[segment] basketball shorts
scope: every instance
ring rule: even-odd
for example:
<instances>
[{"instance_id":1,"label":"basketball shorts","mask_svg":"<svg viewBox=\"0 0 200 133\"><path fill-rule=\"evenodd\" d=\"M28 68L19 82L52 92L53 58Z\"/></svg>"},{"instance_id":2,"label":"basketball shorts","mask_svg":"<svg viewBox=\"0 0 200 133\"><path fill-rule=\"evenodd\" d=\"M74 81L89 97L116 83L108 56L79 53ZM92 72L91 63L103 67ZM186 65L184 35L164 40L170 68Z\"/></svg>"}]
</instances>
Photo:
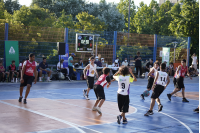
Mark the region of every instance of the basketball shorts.
<instances>
[{"instance_id":1,"label":"basketball shorts","mask_svg":"<svg viewBox=\"0 0 200 133\"><path fill-rule=\"evenodd\" d=\"M154 81L154 78L149 77L148 80L147 89L151 89Z\"/></svg>"},{"instance_id":2,"label":"basketball shorts","mask_svg":"<svg viewBox=\"0 0 200 133\"><path fill-rule=\"evenodd\" d=\"M26 85L29 84L32 86L32 83L34 79L34 76L29 76L24 74L23 78L24 80L24 82L20 84L20 87L28 86Z\"/></svg>"},{"instance_id":3,"label":"basketball shorts","mask_svg":"<svg viewBox=\"0 0 200 133\"><path fill-rule=\"evenodd\" d=\"M184 78L182 77L180 77L176 79L176 83L175 87L179 89L185 88L184 84L183 81L184 83Z\"/></svg>"},{"instance_id":4,"label":"basketball shorts","mask_svg":"<svg viewBox=\"0 0 200 133\"><path fill-rule=\"evenodd\" d=\"M92 77L88 76L87 79L87 84L88 88L93 89L94 83L94 77Z\"/></svg>"},{"instance_id":5,"label":"basketball shorts","mask_svg":"<svg viewBox=\"0 0 200 133\"><path fill-rule=\"evenodd\" d=\"M100 85L94 85L94 90L97 100L105 99L105 97L104 88Z\"/></svg>"},{"instance_id":6,"label":"basketball shorts","mask_svg":"<svg viewBox=\"0 0 200 133\"><path fill-rule=\"evenodd\" d=\"M177 81L175 77L173 79L174 87L176 87L176 85Z\"/></svg>"},{"instance_id":7,"label":"basketball shorts","mask_svg":"<svg viewBox=\"0 0 200 133\"><path fill-rule=\"evenodd\" d=\"M160 85L157 84L155 87L153 92L152 93L151 99L152 97L154 99L159 98L160 94L161 95L164 90L164 86Z\"/></svg>"},{"instance_id":8,"label":"basketball shorts","mask_svg":"<svg viewBox=\"0 0 200 133\"><path fill-rule=\"evenodd\" d=\"M120 112L127 113L129 110L129 104L130 100L129 99L129 95L125 95L117 94L118 106Z\"/></svg>"}]
</instances>

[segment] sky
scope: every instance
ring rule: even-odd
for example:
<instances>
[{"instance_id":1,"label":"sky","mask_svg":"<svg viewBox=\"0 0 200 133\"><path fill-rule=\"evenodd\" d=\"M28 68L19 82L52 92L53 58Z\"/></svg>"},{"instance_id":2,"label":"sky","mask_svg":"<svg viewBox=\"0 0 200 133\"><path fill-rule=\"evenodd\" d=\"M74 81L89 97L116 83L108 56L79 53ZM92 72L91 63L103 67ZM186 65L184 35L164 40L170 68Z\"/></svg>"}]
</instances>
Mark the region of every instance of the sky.
<instances>
[{"instance_id":1,"label":"sky","mask_svg":"<svg viewBox=\"0 0 200 133\"><path fill-rule=\"evenodd\" d=\"M30 6L30 5L32 1L33 0L19 0L19 3L22 5ZM142 1L146 4L149 5L151 1L151 0L136 0L134 1L136 6L139 6L139 3ZM120 0L106 0L108 3L111 2L119 3ZM85 0L89 2L94 2L95 3L96 2L97 3L101 0ZM159 0L156 1L159 2Z\"/></svg>"}]
</instances>

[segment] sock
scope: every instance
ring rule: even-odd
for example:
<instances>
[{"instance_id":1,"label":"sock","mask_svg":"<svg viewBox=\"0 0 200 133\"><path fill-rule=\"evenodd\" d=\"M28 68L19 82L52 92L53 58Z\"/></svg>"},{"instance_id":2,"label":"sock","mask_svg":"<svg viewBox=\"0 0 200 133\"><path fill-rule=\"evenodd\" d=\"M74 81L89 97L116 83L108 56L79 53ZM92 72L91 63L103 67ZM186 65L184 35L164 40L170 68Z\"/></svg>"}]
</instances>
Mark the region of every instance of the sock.
<instances>
[{"instance_id":1,"label":"sock","mask_svg":"<svg viewBox=\"0 0 200 133\"><path fill-rule=\"evenodd\" d=\"M41 78L43 77L39 77L40 82L42 79Z\"/></svg>"},{"instance_id":2,"label":"sock","mask_svg":"<svg viewBox=\"0 0 200 133\"><path fill-rule=\"evenodd\" d=\"M47 80L50 80L50 77L47 77Z\"/></svg>"}]
</instances>

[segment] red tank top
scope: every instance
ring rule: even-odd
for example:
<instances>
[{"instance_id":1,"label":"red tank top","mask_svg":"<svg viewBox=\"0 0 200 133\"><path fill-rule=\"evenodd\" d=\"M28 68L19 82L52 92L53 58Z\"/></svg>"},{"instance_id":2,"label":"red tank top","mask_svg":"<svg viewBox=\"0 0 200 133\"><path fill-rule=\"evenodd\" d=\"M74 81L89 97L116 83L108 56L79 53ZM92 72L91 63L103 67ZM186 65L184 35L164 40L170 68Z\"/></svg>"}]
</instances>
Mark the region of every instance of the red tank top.
<instances>
[{"instance_id":1,"label":"red tank top","mask_svg":"<svg viewBox=\"0 0 200 133\"><path fill-rule=\"evenodd\" d=\"M29 61L30 60L27 60L25 69L25 73L23 73L29 76L33 76L33 75L36 65L35 61L34 60L31 64Z\"/></svg>"},{"instance_id":2,"label":"red tank top","mask_svg":"<svg viewBox=\"0 0 200 133\"><path fill-rule=\"evenodd\" d=\"M1 72L4 68L4 66L0 66L0 70Z\"/></svg>"},{"instance_id":3,"label":"red tank top","mask_svg":"<svg viewBox=\"0 0 200 133\"><path fill-rule=\"evenodd\" d=\"M107 84L107 80L106 79L107 75L104 74L100 76L95 84L96 85L101 85L103 87Z\"/></svg>"},{"instance_id":4,"label":"red tank top","mask_svg":"<svg viewBox=\"0 0 200 133\"><path fill-rule=\"evenodd\" d=\"M186 71L187 73L187 66L185 66L185 69L181 64L181 68L178 73L179 76L184 78L185 76ZM177 75L176 72L174 77L177 78Z\"/></svg>"},{"instance_id":5,"label":"red tank top","mask_svg":"<svg viewBox=\"0 0 200 133\"><path fill-rule=\"evenodd\" d=\"M15 64L14 66L12 65L10 65L12 71L13 70L14 72L15 68Z\"/></svg>"}]
</instances>

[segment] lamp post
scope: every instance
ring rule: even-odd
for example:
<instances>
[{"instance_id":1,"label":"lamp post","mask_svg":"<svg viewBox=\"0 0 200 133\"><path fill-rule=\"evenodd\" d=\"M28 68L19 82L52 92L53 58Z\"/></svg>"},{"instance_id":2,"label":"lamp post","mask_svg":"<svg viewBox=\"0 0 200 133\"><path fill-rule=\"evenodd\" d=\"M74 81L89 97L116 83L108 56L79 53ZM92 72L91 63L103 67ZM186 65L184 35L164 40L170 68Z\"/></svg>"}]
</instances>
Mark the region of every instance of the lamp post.
<instances>
[{"instance_id":1,"label":"lamp post","mask_svg":"<svg viewBox=\"0 0 200 133\"><path fill-rule=\"evenodd\" d=\"M175 62L175 50L178 43L179 42L174 41L176 42L172 42L174 47L174 64Z\"/></svg>"},{"instance_id":2,"label":"lamp post","mask_svg":"<svg viewBox=\"0 0 200 133\"><path fill-rule=\"evenodd\" d=\"M95 57L97 57L97 46L98 38L101 36L98 34L93 35L97 37L96 48Z\"/></svg>"},{"instance_id":3,"label":"lamp post","mask_svg":"<svg viewBox=\"0 0 200 133\"><path fill-rule=\"evenodd\" d=\"M131 0L129 0L129 11L128 15L129 13L128 18L128 42L129 42L129 38L130 26L130 6ZM129 43L128 44L129 47Z\"/></svg>"}]
</instances>

